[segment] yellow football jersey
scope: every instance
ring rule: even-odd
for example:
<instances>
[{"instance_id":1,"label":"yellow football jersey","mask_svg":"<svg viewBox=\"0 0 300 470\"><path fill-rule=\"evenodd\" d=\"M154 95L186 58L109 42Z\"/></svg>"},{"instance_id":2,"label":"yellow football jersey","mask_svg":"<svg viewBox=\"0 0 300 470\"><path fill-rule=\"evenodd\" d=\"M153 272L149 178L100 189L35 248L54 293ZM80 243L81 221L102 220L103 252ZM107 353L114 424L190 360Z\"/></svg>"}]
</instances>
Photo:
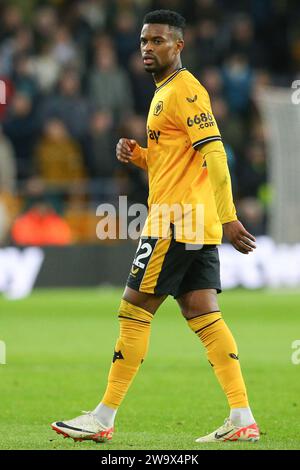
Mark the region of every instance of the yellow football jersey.
<instances>
[{"instance_id":1,"label":"yellow football jersey","mask_svg":"<svg viewBox=\"0 0 300 470\"><path fill-rule=\"evenodd\" d=\"M163 205L170 207L178 205L183 208L181 222L184 218L191 226L192 230L187 233L185 229L176 230L176 239L181 242L188 243L221 244L222 235L222 226L217 211L214 195L207 171L206 163L201 154L195 147L209 142L221 140L220 133L212 112L210 101L207 91L191 73L182 67L158 84L151 104L147 121L147 130L148 140L147 149L136 146L133 153L133 159L134 163L148 170L149 183L148 216L142 234L144 236L161 236L161 219L157 220L158 208ZM180 210L171 212L171 221L177 229L180 223ZM201 223L201 207L204 211L202 221L202 231L196 231ZM166 218L162 217L164 223ZM159 235L157 231L159 226Z\"/></svg>"}]
</instances>

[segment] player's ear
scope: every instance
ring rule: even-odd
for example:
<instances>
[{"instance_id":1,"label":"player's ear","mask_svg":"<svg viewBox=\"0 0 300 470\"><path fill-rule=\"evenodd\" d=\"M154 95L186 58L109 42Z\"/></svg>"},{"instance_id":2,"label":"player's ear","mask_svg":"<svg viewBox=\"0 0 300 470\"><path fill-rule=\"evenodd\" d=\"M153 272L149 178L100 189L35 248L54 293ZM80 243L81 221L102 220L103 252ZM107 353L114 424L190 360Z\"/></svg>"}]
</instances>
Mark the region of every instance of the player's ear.
<instances>
[{"instance_id":1,"label":"player's ear","mask_svg":"<svg viewBox=\"0 0 300 470\"><path fill-rule=\"evenodd\" d=\"M177 49L180 54L183 49L184 47L184 40L182 39L178 39L177 42Z\"/></svg>"}]
</instances>

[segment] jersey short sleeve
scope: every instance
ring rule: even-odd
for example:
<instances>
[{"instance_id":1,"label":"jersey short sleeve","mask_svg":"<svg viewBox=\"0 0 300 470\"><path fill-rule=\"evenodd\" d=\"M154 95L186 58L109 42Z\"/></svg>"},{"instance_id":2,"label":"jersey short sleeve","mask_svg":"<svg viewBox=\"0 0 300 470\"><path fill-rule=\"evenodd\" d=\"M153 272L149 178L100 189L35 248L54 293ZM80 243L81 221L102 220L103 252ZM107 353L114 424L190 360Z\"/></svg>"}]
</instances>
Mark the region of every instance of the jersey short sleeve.
<instances>
[{"instance_id":1,"label":"jersey short sleeve","mask_svg":"<svg viewBox=\"0 0 300 470\"><path fill-rule=\"evenodd\" d=\"M205 88L199 83L185 83L177 89L176 119L181 128L186 131L193 147L214 141L221 140L220 132L212 112L210 100L209 96Z\"/></svg>"}]
</instances>

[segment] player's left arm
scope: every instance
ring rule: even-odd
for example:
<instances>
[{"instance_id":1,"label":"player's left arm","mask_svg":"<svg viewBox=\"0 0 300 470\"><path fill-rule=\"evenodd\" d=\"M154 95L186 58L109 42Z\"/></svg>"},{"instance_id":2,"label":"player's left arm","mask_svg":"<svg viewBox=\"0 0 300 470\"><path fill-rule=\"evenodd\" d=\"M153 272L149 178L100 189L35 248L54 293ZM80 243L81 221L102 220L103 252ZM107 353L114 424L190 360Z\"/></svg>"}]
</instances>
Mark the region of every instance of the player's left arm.
<instances>
[{"instance_id":1,"label":"player's left arm","mask_svg":"<svg viewBox=\"0 0 300 470\"><path fill-rule=\"evenodd\" d=\"M218 215L223 226L223 230L226 237L235 248L242 253L247 254L255 249L255 237L246 230L242 224L237 218L236 211L233 199L230 174L227 162L227 156L223 145L221 141L214 141L195 147L199 151L201 155L206 162L209 178L213 189Z\"/></svg>"},{"instance_id":2,"label":"player's left arm","mask_svg":"<svg viewBox=\"0 0 300 470\"><path fill-rule=\"evenodd\" d=\"M222 143L222 138L212 111L210 99L207 91L201 84L193 81L187 81L176 92L177 103L176 104L176 123L187 133L194 148L200 151L207 164L208 174L214 192L218 215L223 226L223 230L226 237L235 248L242 253L247 254L255 248L255 240L254 236L247 232L237 217L232 195L231 182L226 153Z\"/></svg>"}]
</instances>

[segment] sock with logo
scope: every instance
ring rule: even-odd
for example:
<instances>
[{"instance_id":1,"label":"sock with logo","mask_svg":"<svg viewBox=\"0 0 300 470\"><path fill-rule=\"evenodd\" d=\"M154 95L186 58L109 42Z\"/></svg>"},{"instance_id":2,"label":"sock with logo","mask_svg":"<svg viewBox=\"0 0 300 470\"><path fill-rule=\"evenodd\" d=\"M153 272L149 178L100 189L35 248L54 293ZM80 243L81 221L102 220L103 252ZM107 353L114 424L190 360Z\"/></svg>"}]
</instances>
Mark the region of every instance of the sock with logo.
<instances>
[{"instance_id":1,"label":"sock with logo","mask_svg":"<svg viewBox=\"0 0 300 470\"><path fill-rule=\"evenodd\" d=\"M120 334L115 347L113 362L109 374L107 388L101 403L112 409L118 408L121 403L141 364L146 356L149 344L151 322L153 318L152 314L141 308L122 300L120 306L119 312Z\"/></svg>"},{"instance_id":2,"label":"sock with logo","mask_svg":"<svg viewBox=\"0 0 300 470\"><path fill-rule=\"evenodd\" d=\"M224 321L219 311L201 315L187 321L189 326L201 340L206 349L208 359L214 370L216 376L227 397L230 408L249 408L245 384L242 375L238 355L237 346L231 332Z\"/></svg>"}]
</instances>

